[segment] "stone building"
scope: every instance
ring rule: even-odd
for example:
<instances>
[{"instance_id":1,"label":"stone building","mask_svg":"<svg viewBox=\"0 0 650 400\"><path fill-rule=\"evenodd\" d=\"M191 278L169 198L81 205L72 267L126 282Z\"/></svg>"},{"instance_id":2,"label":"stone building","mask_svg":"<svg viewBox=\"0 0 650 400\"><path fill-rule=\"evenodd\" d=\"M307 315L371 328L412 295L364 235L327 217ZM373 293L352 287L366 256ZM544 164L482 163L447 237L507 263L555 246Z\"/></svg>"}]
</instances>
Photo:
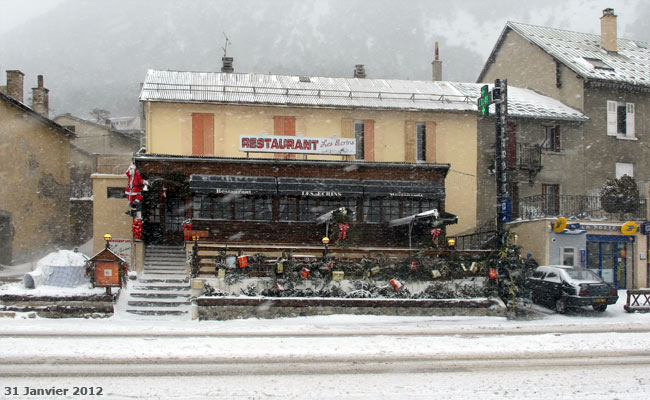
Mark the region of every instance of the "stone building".
<instances>
[{"instance_id":1,"label":"stone building","mask_svg":"<svg viewBox=\"0 0 650 400\"><path fill-rule=\"evenodd\" d=\"M0 263L7 263L36 255L57 245L65 244L69 241L70 193L70 174L69 170L70 144L75 134L49 119L49 90L43 86L43 77L39 75L37 87L32 89L33 102L31 107L24 104L24 73L11 69L7 74L7 85L0 88L0 130L2 137L0 148L0 175L2 184L0 188Z\"/></svg>"}]
</instances>

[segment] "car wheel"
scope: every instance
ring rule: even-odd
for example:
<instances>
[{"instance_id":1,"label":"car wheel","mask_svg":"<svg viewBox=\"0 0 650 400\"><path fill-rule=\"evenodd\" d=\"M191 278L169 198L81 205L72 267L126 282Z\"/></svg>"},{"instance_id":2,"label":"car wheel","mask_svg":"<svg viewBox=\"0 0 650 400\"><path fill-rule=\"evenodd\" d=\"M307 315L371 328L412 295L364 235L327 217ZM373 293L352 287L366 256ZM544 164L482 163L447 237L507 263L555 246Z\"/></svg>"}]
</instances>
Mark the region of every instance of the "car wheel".
<instances>
[{"instance_id":1,"label":"car wheel","mask_svg":"<svg viewBox=\"0 0 650 400\"><path fill-rule=\"evenodd\" d=\"M555 302L555 306L556 312L562 314L566 313L567 308L566 305L566 300L563 298L557 298Z\"/></svg>"},{"instance_id":2,"label":"car wheel","mask_svg":"<svg viewBox=\"0 0 650 400\"><path fill-rule=\"evenodd\" d=\"M593 309L598 312L604 312L606 310L607 306L607 304L595 304L594 306L593 304Z\"/></svg>"}]
</instances>

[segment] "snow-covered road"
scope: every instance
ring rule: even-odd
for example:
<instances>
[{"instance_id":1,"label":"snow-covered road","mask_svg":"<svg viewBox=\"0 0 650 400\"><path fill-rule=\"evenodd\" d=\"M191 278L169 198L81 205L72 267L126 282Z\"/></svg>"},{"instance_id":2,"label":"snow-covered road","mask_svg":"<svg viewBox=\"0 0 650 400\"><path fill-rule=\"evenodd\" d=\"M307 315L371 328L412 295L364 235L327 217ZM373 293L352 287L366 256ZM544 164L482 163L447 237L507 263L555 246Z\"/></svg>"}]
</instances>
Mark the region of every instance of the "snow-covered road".
<instances>
[{"instance_id":1,"label":"snow-covered road","mask_svg":"<svg viewBox=\"0 0 650 400\"><path fill-rule=\"evenodd\" d=\"M650 399L650 315L625 313L622 308L625 296L621 291L621 301L603 313L552 315L537 320L515 321L494 317L404 317L340 315L269 320L195 321L147 321L121 315L102 320L0 319L0 396L7 399L88 398L132 399L137 398L181 399L309 399L318 398L357 399L400 398L473 399L544 399L555 398L588 399ZM64 395L45 394L47 389L69 389ZM72 395L75 386L79 395Z\"/></svg>"}]
</instances>

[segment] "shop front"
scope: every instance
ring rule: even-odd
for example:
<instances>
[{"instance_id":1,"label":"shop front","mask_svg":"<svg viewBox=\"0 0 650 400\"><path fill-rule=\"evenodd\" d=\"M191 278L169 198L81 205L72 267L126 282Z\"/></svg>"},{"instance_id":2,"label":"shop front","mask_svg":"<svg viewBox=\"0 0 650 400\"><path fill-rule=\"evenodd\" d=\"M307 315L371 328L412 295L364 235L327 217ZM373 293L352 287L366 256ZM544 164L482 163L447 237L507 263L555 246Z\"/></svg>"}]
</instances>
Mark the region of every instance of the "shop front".
<instances>
[{"instance_id":1,"label":"shop front","mask_svg":"<svg viewBox=\"0 0 650 400\"><path fill-rule=\"evenodd\" d=\"M587 267L591 270L599 275L604 281L614 284L619 289L627 289L628 254L634 254L635 236L611 235L587 235Z\"/></svg>"},{"instance_id":2,"label":"shop front","mask_svg":"<svg viewBox=\"0 0 650 400\"><path fill-rule=\"evenodd\" d=\"M457 222L455 216L444 212L445 198L444 180L449 168L447 164L376 163L358 161L327 161L268 159L247 159L163 156L146 154L135 156L135 164L142 175L150 183L143 204L144 239L146 243L183 243L183 221L191 220L193 230L205 232L205 240L221 243L280 244L307 245L319 244L324 236L329 235L334 245L339 241L356 246L408 247L410 242L431 245L431 230L433 226L444 230L444 225ZM425 224L418 223L410 236L390 224L394 220L432 211ZM323 224L324 214L331 220L329 224ZM335 210L346 210L343 214Z\"/></svg>"}]
</instances>

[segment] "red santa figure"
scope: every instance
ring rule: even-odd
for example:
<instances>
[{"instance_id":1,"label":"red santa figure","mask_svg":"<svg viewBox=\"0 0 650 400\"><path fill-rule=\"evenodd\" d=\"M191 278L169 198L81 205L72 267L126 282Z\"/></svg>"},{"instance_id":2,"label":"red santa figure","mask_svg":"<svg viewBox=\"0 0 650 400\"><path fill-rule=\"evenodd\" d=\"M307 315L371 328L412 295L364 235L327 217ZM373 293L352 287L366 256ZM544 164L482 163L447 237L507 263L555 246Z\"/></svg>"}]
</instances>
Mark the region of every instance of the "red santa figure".
<instances>
[{"instance_id":1,"label":"red santa figure","mask_svg":"<svg viewBox=\"0 0 650 400\"><path fill-rule=\"evenodd\" d=\"M128 179L128 184L125 190L126 195L130 205L133 205L136 201L140 203L143 199L142 194L142 190L144 183L144 181L140 174L136 169L135 165L131 164L126 172Z\"/></svg>"}]
</instances>

